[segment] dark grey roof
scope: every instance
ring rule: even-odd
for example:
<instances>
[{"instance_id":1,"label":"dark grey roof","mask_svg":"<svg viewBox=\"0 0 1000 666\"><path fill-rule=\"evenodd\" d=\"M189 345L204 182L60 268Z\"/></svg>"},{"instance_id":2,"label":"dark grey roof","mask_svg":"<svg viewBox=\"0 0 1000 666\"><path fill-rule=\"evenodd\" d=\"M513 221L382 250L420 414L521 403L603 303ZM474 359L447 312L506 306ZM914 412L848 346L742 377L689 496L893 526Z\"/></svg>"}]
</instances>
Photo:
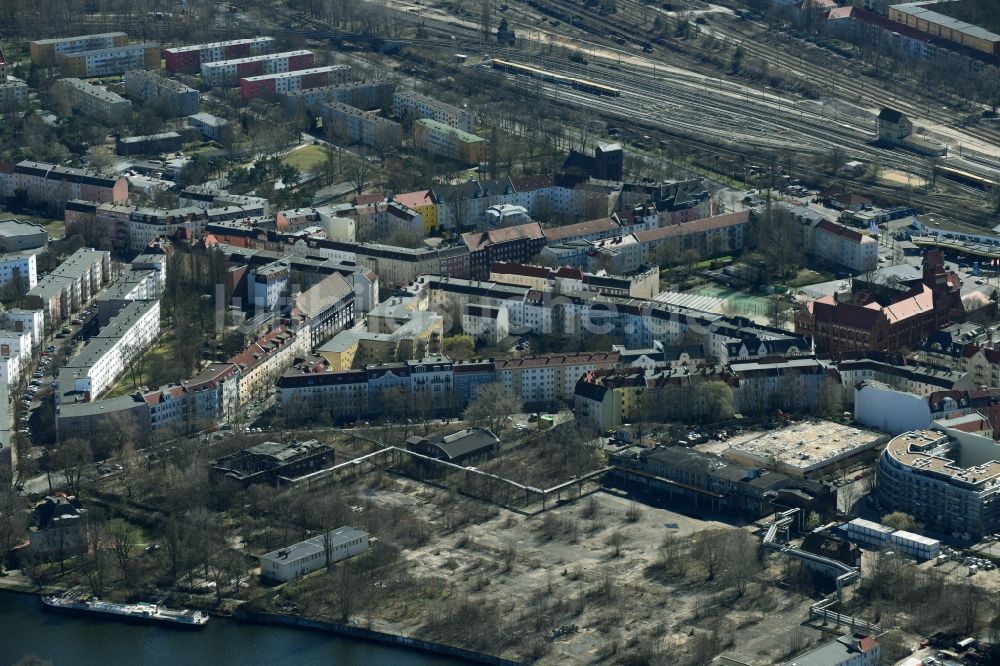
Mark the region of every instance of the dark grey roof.
<instances>
[{"instance_id":1,"label":"dark grey roof","mask_svg":"<svg viewBox=\"0 0 1000 666\"><path fill-rule=\"evenodd\" d=\"M898 123L903 117L902 112L888 107L883 107L879 115L879 119L882 120L893 123Z\"/></svg>"}]
</instances>

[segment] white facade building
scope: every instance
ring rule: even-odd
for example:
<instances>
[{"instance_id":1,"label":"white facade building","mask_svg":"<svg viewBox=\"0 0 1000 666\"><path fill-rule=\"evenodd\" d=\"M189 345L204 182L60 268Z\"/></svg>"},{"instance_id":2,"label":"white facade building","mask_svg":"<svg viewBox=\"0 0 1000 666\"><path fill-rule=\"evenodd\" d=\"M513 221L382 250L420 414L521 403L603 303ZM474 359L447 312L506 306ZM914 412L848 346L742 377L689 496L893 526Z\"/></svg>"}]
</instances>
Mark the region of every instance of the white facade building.
<instances>
[{"instance_id":1,"label":"white facade building","mask_svg":"<svg viewBox=\"0 0 1000 666\"><path fill-rule=\"evenodd\" d=\"M286 582L324 568L328 565L360 554L368 549L368 533L349 527L341 527L329 532L284 548L279 549L258 557L261 570L261 577L264 581L279 583Z\"/></svg>"},{"instance_id":2,"label":"white facade building","mask_svg":"<svg viewBox=\"0 0 1000 666\"><path fill-rule=\"evenodd\" d=\"M36 253L32 251L25 251L0 254L0 288L5 287L18 278L24 293L37 285L37 264Z\"/></svg>"}]
</instances>

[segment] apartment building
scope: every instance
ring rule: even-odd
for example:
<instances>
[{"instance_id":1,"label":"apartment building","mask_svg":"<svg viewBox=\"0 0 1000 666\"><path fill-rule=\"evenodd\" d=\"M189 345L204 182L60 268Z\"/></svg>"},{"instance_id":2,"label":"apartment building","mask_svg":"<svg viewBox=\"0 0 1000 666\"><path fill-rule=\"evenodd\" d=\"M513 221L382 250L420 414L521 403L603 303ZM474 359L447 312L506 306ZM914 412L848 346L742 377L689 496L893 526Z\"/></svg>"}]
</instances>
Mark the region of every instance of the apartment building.
<instances>
[{"instance_id":1,"label":"apartment building","mask_svg":"<svg viewBox=\"0 0 1000 666\"><path fill-rule=\"evenodd\" d=\"M46 331L51 331L72 313L84 306L110 277L110 253L89 248L81 248L65 260L58 267L43 278L26 294L26 302L31 309L43 310L43 319Z\"/></svg>"},{"instance_id":2,"label":"apartment building","mask_svg":"<svg viewBox=\"0 0 1000 666\"><path fill-rule=\"evenodd\" d=\"M240 90L241 98L245 101L260 98L268 98L288 92L325 86L346 80L349 75L350 69L341 65L335 65L284 72L245 77L240 79Z\"/></svg>"},{"instance_id":3,"label":"apartment building","mask_svg":"<svg viewBox=\"0 0 1000 666\"><path fill-rule=\"evenodd\" d=\"M199 113L200 93L178 81L164 77L157 73L144 70L133 70L125 73L124 78L125 95L133 100L143 104L152 106L159 111L165 111L171 116L187 116Z\"/></svg>"},{"instance_id":4,"label":"apartment building","mask_svg":"<svg viewBox=\"0 0 1000 666\"><path fill-rule=\"evenodd\" d=\"M749 239L749 211L742 211L638 232L634 235L642 248L643 261L657 264L660 257L674 260L679 259L687 250L693 250L703 257L742 250Z\"/></svg>"},{"instance_id":5,"label":"apartment building","mask_svg":"<svg viewBox=\"0 0 1000 666\"><path fill-rule=\"evenodd\" d=\"M356 143L380 149L398 146L402 140L402 129L400 125L371 111L367 111L336 102L323 104L322 111L323 126L327 135L351 143Z\"/></svg>"},{"instance_id":6,"label":"apartment building","mask_svg":"<svg viewBox=\"0 0 1000 666\"><path fill-rule=\"evenodd\" d=\"M139 43L100 49L59 54L59 63L62 74L66 76L85 78L110 76L141 69L160 69L160 45L155 43Z\"/></svg>"},{"instance_id":7,"label":"apartment building","mask_svg":"<svg viewBox=\"0 0 1000 666\"><path fill-rule=\"evenodd\" d=\"M28 250L16 252L0 253L0 289L4 289L16 282L19 286L22 294L36 286L38 281L37 272L37 251Z\"/></svg>"},{"instance_id":8,"label":"apartment building","mask_svg":"<svg viewBox=\"0 0 1000 666\"><path fill-rule=\"evenodd\" d=\"M131 301L96 335L90 339L78 355L68 362L60 372L57 379L56 402L67 403L94 400L109 388L128 368L134 356L152 344L160 332L160 302L156 300Z\"/></svg>"},{"instance_id":9,"label":"apartment building","mask_svg":"<svg viewBox=\"0 0 1000 666\"><path fill-rule=\"evenodd\" d=\"M355 294L353 288L341 274L335 273L325 277L311 287L292 296L291 301L294 312L303 315L309 324L310 340L309 345L312 350L345 328L353 325L355 317Z\"/></svg>"},{"instance_id":10,"label":"apartment building","mask_svg":"<svg viewBox=\"0 0 1000 666\"><path fill-rule=\"evenodd\" d=\"M255 341L244 351L228 361L239 367L240 375L238 390L240 405L250 400L264 396L286 369L291 366L295 359L304 357L309 353L311 340L308 323L295 329L283 324Z\"/></svg>"},{"instance_id":11,"label":"apartment building","mask_svg":"<svg viewBox=\"0 0 1000 666\"><path fill-rule=\"evenodd\" d=\"M0 77L0 111L10 110L24 107L28 103L29 97L29 89L26 83L19 81L5 80L5 77Z\"/></svg>"},{"instance_id":12,"label":"apartment building","mask_svg":"<svg viewBox=\"0 0 1000 666\"><path fill-rule=\"evenodd\" d=\"M539 253L545 245L545 237L540 225L536 222L481 232L472 232L461 235L469 253L469 275L482 279L488 277L492 265L497 262L508 262L527 263Z\"/></svg>"},{"instance_id":13,"label":"apartment building","mask_svg":"<svg viewBox=\"0 0 1000 666\"><path fill-rule=\"evenodd\" d=\"M486 140L482 138L438 121L424 118L414 121L413 134L414 147L429 153L466 164L479 164L485 160L485 154Z\"/></svg>"},{"instance_id":14,"label":"apartment building","mask_svg":"<svg viewBox=\"0 0 1000 666\"><path fill-rule=\"evenodd\" d=\"M271 51L274 45L274 39L270 37L254 37L256 38L240 39L168 48L163 51L166 71L175 72L194 73L199 72L202 64L216 61L246 57Z\"/></svg>"},{"instance_id":15,"label":"apartment building","mask_svg":"<svg viewBox=\"0 0 1000 666\"><path fill-rule=\"evenodd\" d=\"M426 96L410 91L399 91L392 96L392 108L394 117L401 119L409 115L413 120L428 119L458 129L465 133L472 133L475 128L476 117L474 112L447 104Z\"/></svg>"},{"instance_id":16,"label":"apartment building","mask_svg":"<svg viewBox=\"0 0 1000 666\"><path fill-rule=\"evenodd\" d=\"M53 85L57 93L67 99L73 113L78 113L94 118L107 125L113 125L123 122L131 117L132 103L128 100L99 86L93 85L76 78L64 78L56 81Z\"/></svg>"},{"instance_id":17,"label":"apartment building","mask_svg":"<svg viewBox=\"0 0 1000 666\"><path fill-rule=\"evenodd\" d=\"M250 220L259 218L267 214L267 205L250 200L244 205L225 205L208 208L189 206L172 209L157 209L138 206L120 205L75 199L66 203L64 218L68 229L87 224L97 225L119 250L140 251L159 238L182 238L194 240L202 237L208 225L234 220Z\"/></svg>"},{"instance_id":18,"label":"apartment building","mask_svg":"<svg viewBox=\"0 0 1000 666\"><path fill-rule=\"evenodd\" d=\"M212 86L236 86L241 78L261 75L295 71L313 67L315 59L313 52L306 50L295 50L286 52L261 54L240 58L201 63L200 67L201 75L205 83Z\"/></svg>"},{"instance_id":19,"label":"apartment building","mask_svg":"<svg viewBox=\"0 0 1000 666\"><path fill-rule=\"evenodd\" d=\"M8 170L9 177L3 178L4 174L0 172L0 185L4 186L0 194L7 197L12 196L15 190L24 190L29 200L60 208L70 199L82 199L98 202L125 203L128 198L128 181L122 177L104 177L95 172L61 166L48 163L29 161L21 161ZM4 166L0 164L0 171L5 170Z\"/></svg>"},{"instance_id":20,"label":"apartment building","mask_svg":"<svg viewBox=\"0 0 1000 666\"><path fill-rule=\"evenodd\" d=\"M186 434L233 420L238 416L239 402L238 388L240 372L238 366L230 363L214 363L191 379L160 387L154 391L142 393L142 399L148 407L150 430L156 438L162 439L177 434Z\"/></svg>"},{"instance_id":21,"label":"apartment building","mask_svg":"<svg viewBox=\"0 0 1000 666\"><path fill-rule=\"evenodd\" d=\"M31 61L33 65L43 67L51 67L58 64L58 59L60 55L108 48L125 46L128 42L128 35L123 32L111 32L70 37L35 40L30 42Z\"/></svg>"},{"instance_id":22,"label":"apartment building","mask_svg":"<svg viewBox=\"0 0 1000 666\"><path fill-rule=\"evenodd\" d=\"M880 456L876 469L878 499L887 509L907 512L930 529L943 533L957 533L976 537L997 531L1000 526L1000 447L991 438L937 426L931 429L907 432L894 437Z\"/></svg>"},{"instance_id":23,"label":"apartment building","mask_svg":"<svg viewBox=\"0 0 1000 666\"><path fill-rule=\"evenodd\" d=\"M652 299L659 291L659 269L654 267L630 276L586 273L577 268L563 267L556 269L513 262L496 262L491 266L489 278L491 282L519 285L540 291L568 294L589 292L613 296Z\"/></svg>"},{"instance_id":24,"label":"apartment building","mask_svg":"<svg viewBox=\"0 0 1000 666\"><path fill-rule=\"evenodd\" d=\"M862 381L874 381L917 396L928 396L941 391L970 390L977 387L972 376L963 371L955 370L940 366L922 363L908 359L899 354L872 352L837 353L833 357L833 361L841 377L844 388L853 394L854 387Z\"/></svg>"},{"instance_id":25,"label":"apartment building","mask_svg":"<svg viewBox=\"0 0 1000 666\"><path fill-rule=\"evenodd\" d=\"M32 355L32 334L28 331L20 331L4 328L0 328L0 356L5 357L16 356L21 367L27 367Z\"/></svg>"},{"instance_id":26,"label":"apartment building","mask_svg":"<svg viewBox=\"0 0 1000 666\"><path fill-rule=\"evenodd\" d=\"M5 328L18 332L25 332L31 334L31 343L33 347L37 347L42 344L44 335L44 314L41 309L36 310L22 309L9 309L3 313L3 319Z\"/></svg>"},{"instance_id":27,"label":"apartment building","mask_svg":"<svg viewBox=\"0 0 1000 666\"><path fill-rule=\"evenodd\" d=\"M294 114L305 112L315 115L320 114L324 104L335 102L368 111L387 108L391 105L396 82L392 80L366 80L362 81L348 82L314 88L306 90L291 91L283 94L281 101L287 113Z\"/></svg>"},{"instance_id":28,"label":"apartment building","mask_svg":"<svg viewBox=\"0 0 1000 666\"><path fill-rule=\"evenodd\" d=\"M874 270L878 267L878 241L871 235L843 225L823 220L816 225L814 231L813 254L819 259L855 272L862 272Z\"/></svg>"},{"instance_id":29,"label":"apartment building","mask_svg":"<svg viewBox=\"0 0 1000 666\"><path fill-rule=\"evenodd\" d=\"M155 300L160 298L162 287L158 272L151 269L138 269L134 268L122 274L96 301L99 326L105 326L131 302L142 300Z\"/></svg>"}]
</instances>

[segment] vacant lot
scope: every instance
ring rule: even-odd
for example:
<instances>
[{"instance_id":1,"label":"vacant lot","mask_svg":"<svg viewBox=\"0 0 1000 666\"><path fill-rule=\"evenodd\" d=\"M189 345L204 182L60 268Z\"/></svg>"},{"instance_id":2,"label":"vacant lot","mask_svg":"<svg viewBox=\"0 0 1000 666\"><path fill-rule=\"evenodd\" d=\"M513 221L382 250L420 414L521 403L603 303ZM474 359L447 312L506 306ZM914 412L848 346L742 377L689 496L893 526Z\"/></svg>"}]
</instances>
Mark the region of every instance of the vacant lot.
<instances>
[{"instance_id":1,"label":"vacant lot","mask_svg":"<svg viewBox=\"0 0 1000 666\"><path fill-rule=\"evenodd\" d=\"M782 578L786 563L769 554L754 562L744 594L737 593L720 570L711 576L692 551L703 534L735 534L741 531L724 524L636 504L626 498L601 492L533 517L503 511L404 479L382 477L377 487L360 488L358 498L399 516L420 539L408 544L392 543L399 537L386 534L374 552L343 568L345 573L314 576L281 592L307 614L350 620L359 624L545 664L632 663L697 663L709 653L736 652L752 663L769 664L787 655L792 644L800 649L818 640L821 632L800 625L807 617L809 598L773 587L770 581ZM364 585L364 601L344 601L344 585ZM754 550L759 539L744 533Z\"/></svg>"}]
</instances>

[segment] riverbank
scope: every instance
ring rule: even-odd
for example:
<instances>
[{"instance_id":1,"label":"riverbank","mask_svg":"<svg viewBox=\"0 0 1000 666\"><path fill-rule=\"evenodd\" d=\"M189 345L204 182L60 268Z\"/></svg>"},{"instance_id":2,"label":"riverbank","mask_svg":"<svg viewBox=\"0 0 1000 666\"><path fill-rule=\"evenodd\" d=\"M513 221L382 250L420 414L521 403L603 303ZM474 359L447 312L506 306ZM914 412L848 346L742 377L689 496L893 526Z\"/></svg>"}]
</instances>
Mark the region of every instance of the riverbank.
<instances>
[{"instance_id":1,"label":"riverbank","mask_svg":"<svg viewBox=\"0 0 1000 666\"><path fill-rule=\"evenodd\" d=\"M47 612L35 592L28 593L7 591L0 595L0 664L14 663L24 656L33 655L59 666L102 666L125 663L141 666L173 666L179 663L207 663L216 666L244 666L249 663L292 664L299 666L325 666L331 663L346 666L460 666L469 660L409 647L404 644L373 640L325 630L322 636L312 627L273 622L239 621L231 617L215 616L202 630L190 631L164 626L127 623L96 615L92 617Z\"/></svg>"},{"instance_id":2,"label":"riverbank","mask_svg":"<svg viewBox=\"0 0 1000 666\"><path fill-rule=\"evenodd\" d=\"M237 608L236 613L224 613L209 611L213 618L252 624L287 627L339 636L353 640L377 643L414 651L457 659L467 663L487 664L491 666L521 666L518 662L453 646L419 639L408 636L343 624L290 615L255 611L247 611ZM0 593L7 592L36 600L40 604L40 597L47 594L58 594L65 591L59 588L51 587L40 590L25 577L17 575L8 575L0 579ZM114 623L114 618L103 618Z\"/></svg>"},{"instance_id":3,"label":"riverbank","mask_svg":"<svg viewBox=\"0 0 1000 666\"><path fill-rule=\"evenodd\" d=\"M235 619L243 621L268 625L290 626L298 628L335 634L352 638L387 644L460 659L468 662L486 664L493 666L521 666L521 662L512 661L495 656L397 634L392 634L339 623L329 622L289 615L247 611L241 609L236 612Z\"/></svg>"}]
</instances>

